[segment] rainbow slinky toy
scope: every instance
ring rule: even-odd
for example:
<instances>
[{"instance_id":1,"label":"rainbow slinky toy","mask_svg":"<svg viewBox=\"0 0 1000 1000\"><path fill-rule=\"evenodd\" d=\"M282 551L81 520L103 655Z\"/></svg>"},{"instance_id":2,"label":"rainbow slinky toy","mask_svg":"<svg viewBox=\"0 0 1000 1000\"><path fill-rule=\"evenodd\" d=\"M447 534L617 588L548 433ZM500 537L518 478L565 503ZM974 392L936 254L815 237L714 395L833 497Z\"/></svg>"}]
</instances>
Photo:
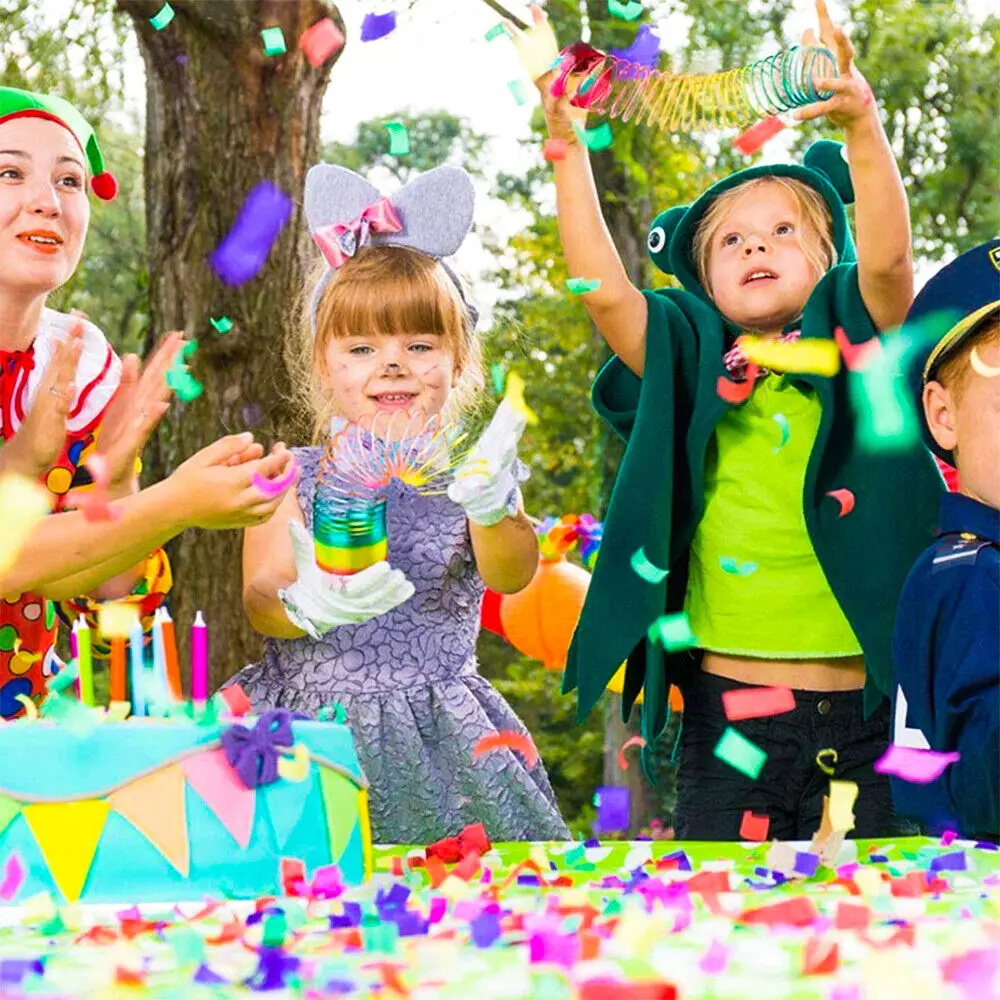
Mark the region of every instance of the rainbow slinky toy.
<instances>
[{"instance_id":1,"label":"rainbow slinky toy","mask_svg":"<svg viewBox=\"0 0 1000 1000\"><path fill-rule=\"evenodd\" d=\"M562 51L551 91L554 98L564 95L569 75L587 74L569 103L626 122L632 119L669 132L744 127L757 120L827 98L831 93L818 91L815 81L839 76L836 61L826 48L797 46L738 69L711 74L669 73L604 53L580 41Z\"/></svg>"},{"instance_id":2,"label":"rainbow slinky toy","mask_svg":"<svg viewBox=\"0 0 1000 1000\"><path fill-rule=\"evenodd\" d=\"M324 450L313 505L313 530L317 565L328 574L352 575L386 558L388 544L386 511L389 483L395 478L426 495L445 493L460 455L455 450L461 439L452 427L443 425L438 418L414 418L393 414L384 431L369 424L351 424L334 434Z\"/></svg>"}]
</instances>

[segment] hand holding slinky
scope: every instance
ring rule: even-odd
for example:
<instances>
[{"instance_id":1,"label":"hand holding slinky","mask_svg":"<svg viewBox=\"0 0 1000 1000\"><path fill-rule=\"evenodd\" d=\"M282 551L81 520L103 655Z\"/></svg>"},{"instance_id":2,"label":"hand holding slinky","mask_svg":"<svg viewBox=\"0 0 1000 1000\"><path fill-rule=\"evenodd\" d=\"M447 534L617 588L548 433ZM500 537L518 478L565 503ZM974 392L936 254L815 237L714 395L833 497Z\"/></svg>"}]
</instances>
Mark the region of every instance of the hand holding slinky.
<instances>
[{"instance_id":1,"label":"hand holding slinky","mask_svg":"<svg viewBox=\"0 0 1000 1000\"><path fill-rule=\"evenodd\" d=\"M454 480L447 490L450 500L464 508L470 521L481 526L490 527L518 511L518 484L528 477L526 472L519 472L517 461L517 445L526 425L526 417L505 399L497 409L489 425L471 452L456 468Z\"/></svg>"},{"instance_id":2,"label":"hand holding slinky","mask_svg":"<svg viewBox=\"0 0 1000 1000\"><path fill-rule=\"evenodd\" d=\"M381 561L352 576L339 576L325 572L316 564L313 537L299 521L292 521L289 525L298 577L288 588L277 592L288 618L296 626L317 640L335 627L350 624L360 624L384 614L408 600L414 594L414 588L401 571L392 569L387 562Z\"/></svg>"}]
</instances>

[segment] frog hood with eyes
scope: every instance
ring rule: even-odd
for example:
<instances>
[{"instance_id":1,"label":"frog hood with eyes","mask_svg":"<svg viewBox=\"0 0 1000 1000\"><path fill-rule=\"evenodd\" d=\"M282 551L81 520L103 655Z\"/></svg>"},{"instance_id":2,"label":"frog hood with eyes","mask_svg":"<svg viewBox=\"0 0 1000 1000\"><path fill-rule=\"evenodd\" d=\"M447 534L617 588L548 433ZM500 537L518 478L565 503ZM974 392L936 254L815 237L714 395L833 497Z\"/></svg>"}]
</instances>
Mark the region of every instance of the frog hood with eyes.
<instances>
[{"instance_id":1,"label":"frog hood with eyes","mask_svg":"<svg viewBox=\"0 0 1000 1000\"><path fill-rule=\"evenodd\" d=\"M757 165L735 173L714 184L689 206L675 206L660 213L649 228L647 247L652 261L663 273L676 276L685 290L712 304L710 297L697 278L697 270L692 254L695 229L711 203L723 193L758 177L786 177L804 182L818 192L828 205L833 221L833 241L836 252L835 264L853 263L856 259L855 250L848 223L845 206L854 202L854 194L843 144L829 140L819 140L806 150L802 165L792 163Z\"/></svg>"}]
</instances>

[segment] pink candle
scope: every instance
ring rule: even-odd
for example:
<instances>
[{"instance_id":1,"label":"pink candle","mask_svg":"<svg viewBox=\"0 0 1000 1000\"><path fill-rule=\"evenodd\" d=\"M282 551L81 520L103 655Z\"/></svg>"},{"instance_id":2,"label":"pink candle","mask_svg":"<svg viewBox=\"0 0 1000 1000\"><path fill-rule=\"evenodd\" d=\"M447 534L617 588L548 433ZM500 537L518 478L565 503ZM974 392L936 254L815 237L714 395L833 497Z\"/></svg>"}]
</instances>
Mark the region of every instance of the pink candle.
<instances>
[{"instance_id":1,"label":"pink candle","mask_svg":"<svg viewBox=\"0 0 1000 1000\"><path fill-rule=\"evenodd\" d=\"M193 702L202 703L207 702L208 678L207 653L208 646L207 629L201 610L198 610L191 631L192 668L191 679L191 689Z\"/></svg>"}]
</instances>

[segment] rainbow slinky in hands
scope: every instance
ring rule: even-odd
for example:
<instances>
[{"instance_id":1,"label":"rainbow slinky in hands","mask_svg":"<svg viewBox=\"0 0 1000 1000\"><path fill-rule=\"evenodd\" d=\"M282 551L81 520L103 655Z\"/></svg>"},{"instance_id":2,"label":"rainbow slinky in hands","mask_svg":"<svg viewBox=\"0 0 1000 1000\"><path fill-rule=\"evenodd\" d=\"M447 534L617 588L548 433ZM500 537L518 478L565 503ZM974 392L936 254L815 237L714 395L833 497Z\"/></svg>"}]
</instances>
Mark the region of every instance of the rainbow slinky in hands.
<instances>
[{"instance_id":1,"label":"rainbow slinky in hands","mask_svg":"<svg viewBox=\"0 0 1000 1000\"><path fill-rule=\"evenodd\" d=\"M689 131L705 129L743 128L757 120L827 98L831 93L818 91L815 81L838 77L837 64L830 52L822 47L797 46L738 69L713 74L669 73L609 55L581 42L566 48L561 55L551 93L556 97L563 95L569 75L588 74L569 103L626 122L631 119L667 131Z\"/></svg>"},{"instance_id":2,"label":"rainbow slinky in hands","mask_svg":"<svg viewBox=\"0 0 1000 1000\"><path fill-rule=\"evenodd\" d=\"M438 418L411 418L403 414L393 414L376 430L371 421L349 425L334 434L324 450L313 505L313 529L317 565L327 573L351 575L387 557L386 503L390 481L397 479L425 495L445 493L455 466L462 456L454 451L461 440L452 427L444 426Z\"/></svg>"}]
</instances>

